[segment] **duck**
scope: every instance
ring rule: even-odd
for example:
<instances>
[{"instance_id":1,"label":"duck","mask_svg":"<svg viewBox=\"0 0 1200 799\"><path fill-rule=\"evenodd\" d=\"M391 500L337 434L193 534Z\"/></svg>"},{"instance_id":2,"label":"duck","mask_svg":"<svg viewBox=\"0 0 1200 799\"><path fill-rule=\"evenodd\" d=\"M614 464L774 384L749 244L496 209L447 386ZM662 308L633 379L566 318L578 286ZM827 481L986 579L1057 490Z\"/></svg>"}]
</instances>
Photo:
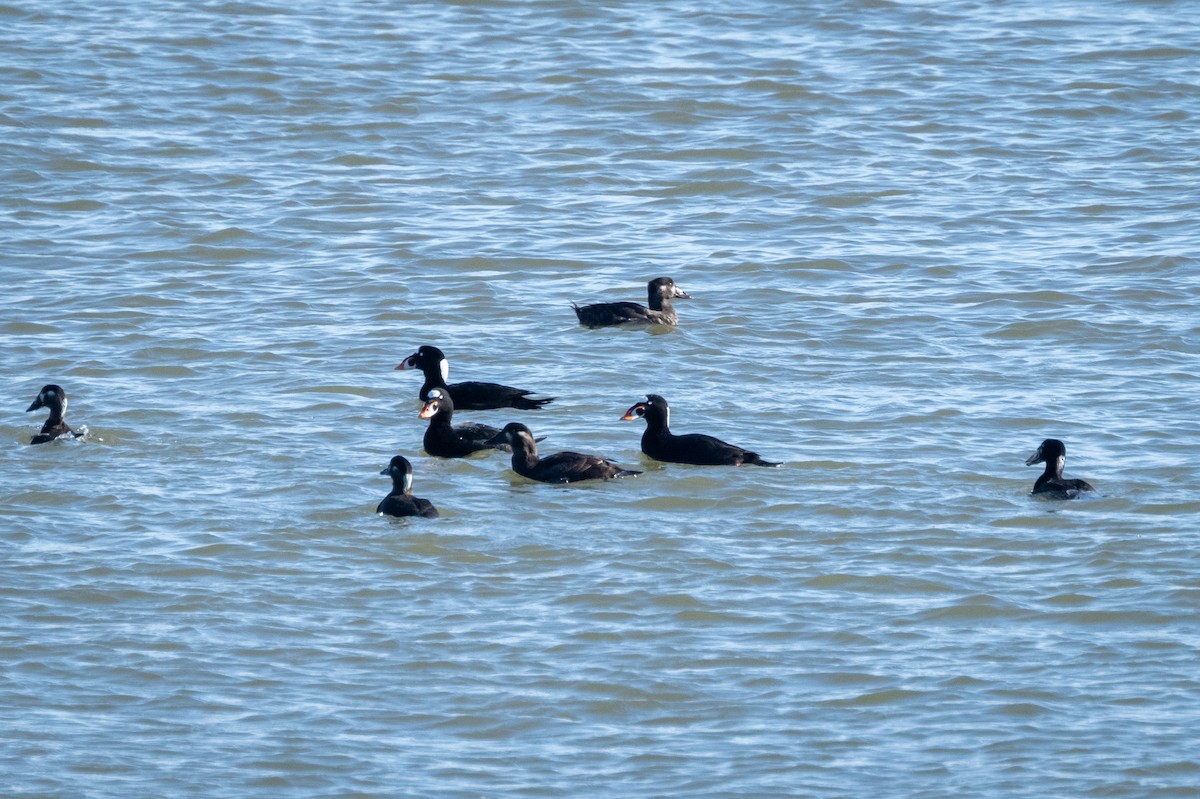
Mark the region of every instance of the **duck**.
<instances>
[{"instance_id":1,"label":"duck","mask_svg":"<svg viewBox=\"0 0 1200 799\"><path fill-rule=\"evenodd\" d=\"M49 416L39 432L32 437L30 444L34 445L51 441L61 438L77 438L83 435L72 430L65 421L65 415L68 404L68 398L66 392L59 386L55 384L47 384L42 388L33 402L27 409L27 413L43 408L49 409Z\"/></svg>"},{"instance_id":2,"label":"duck","mask_svg":"<svg viewBox=\"0 0 1200 799\"><path fill-rule=\"evenodd\" d=\"M512 448L512 468L517 474L530 479L547 483L568 483L593 479L609 479L637 475L643 472L623 468L605 458L568 451L558 452L542 458L538 456L536 440L527 426L516 422L505 425L502 432Z\"/></svg>"},{"instance_id":3,"label":"duck","mask_svg":"<svg viewBox=\"0 0 1200 799\"><path fill-rule=\"evenodd\" d=\"M1028 466L1041 462L1045 462L1045 471L1036 481L1031 491L1032 495L1053 499L1071 499L1079 497L1083 493L1096 491L1092 485L1081 479L1068 479L1063 477L1066 454L1065 444L1060 440L1051 438L1043 441L1036 450L1024 463Z\"/></svg>"},{"instance_id":4,"label":"duck","mask_svg":"<svg viewBox=\"0 0 1200 799\"><path fill-rule=\"evenodd\" d=\"M429 518L437 518L440 514L429 500L412 496L412 479L413 471L410 463L404 456L394 456L380 474L391 476L393 484L391 493L378 504L376 513L399 517L415 516Z\"/></svg>"},{"instance_id":5,"label":"duck","mask_svg":"<svg viewBox=\"0 0 1200 799\"><path fill-rule=\"evenodd\" d=\"M591 304L583 306L571 303L581 325L590 329L623 325L659 325L676 326L679 317L672 304L673 299L691 299L691 296L678 287L670 277L659 277L648 282L648 307L628 301Z\"/></svg>"},{"instance_id":6,"label":"duck","mask_svg":"<svg viewBox=\"0 0 1200 799\"><path fill-rule=\"evenodd\" d=\"M776 467L780 464L763 460L757 453L727 443L712 436L697 433L680 435L673 434L669 428L669 406L665 398L657 394L648 394L646 401L634 403L620 419L630 422L642 417L647 424L641 440L641 449L644 454L657 461L701 465L737 465L750 464L767 467Z\"/></svg>"},{"instance_id":7,"label":"duck","mask_svg":"<svg viewBox=\"0 0 1200 799\"><path fill-rule=\"evenodd\" d=\"M432 456L451 458L464 457L473 453L495 449L512 450L500 429L486 424L476 423L453 426L454 403L449 394L441 388L433 388L428 392L429 397L419 414L419 418L430 420L423 441L425 451Z\"/></svg>"},{"instance_id":8,"label":"duck","mask_svg":"<svg viewBox=\"0 0 1200 799\"><path fill-rule=\"evenodd\" d=\"M419 369L424 374L424 382L418 395L422 402L428 402L430 389L438 388L447 391L451 397L457 410L486 410L512 407L523 410L536 410L556 398L534 398L527 396L535 392L495 383L471 381L447 385L449 365L444 352L435 346L423 345L396 366L395 370Z\"/></svg>"}]
</instances>

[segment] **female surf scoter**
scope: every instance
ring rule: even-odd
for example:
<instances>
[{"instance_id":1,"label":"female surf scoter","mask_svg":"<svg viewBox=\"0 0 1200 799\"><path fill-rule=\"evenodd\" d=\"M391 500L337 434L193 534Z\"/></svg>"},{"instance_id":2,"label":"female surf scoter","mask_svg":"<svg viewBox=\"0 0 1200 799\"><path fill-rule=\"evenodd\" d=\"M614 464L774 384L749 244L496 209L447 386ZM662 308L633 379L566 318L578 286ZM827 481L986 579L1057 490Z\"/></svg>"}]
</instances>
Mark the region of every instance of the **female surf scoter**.
<instances>
[{"instance_id":1,"label":"female surf scoter","mask_svg":"<svg viewBox=\"0 0 1200 799\"><path fill-rule=\"evenodd\" d=\"M72 431L65 421L65 415L68 404L68 399L66 393L59 385L49 384L44 386L26 412L30 412L44 407L49 409L49 415L40 432L32 437L30 444L38 444L48 442L60 438L71 438L82 437L83 434Z\"/></svg>"},{"instance_id":2,"label":"female surf scoter","mask_svg":"<svg viewBox=\"0 0 1200 799\"><path fill-rule=\"evenodd\" d=\"M593 304L582 306L571 303L581 325L592 329L601 327L627 324L660 325L676 325L678 318L672 303L672 299L691 299L689 295L675 285L670 277L660 277L648 282L648 308L637 303L627 301Z\"/></svg>"},{"instance_id":3,"label":"female surf scoter","mask_svg":"<svg viewBox=\"0 0 1200 799\"><path fill-rule=\"evenodd\" d=\"M391 493L380 502L376 509L376 513L400 517L417 516L428 518L438 518L438 512L429 500L412 496L412 468L410 462L402 456L395 456L379 474L391 475L393 485Z\"/></svg>"},{"instance_id":4,"label":"female surf scoter","mask_svg":"<svg viewBox=\"0 0 1200 799\"><path fill-rule=\"evenodd\" d=\"M607 479L641 474L640 471L625 469L601 457L566 451L553 454L539 459L535 440L529 428L519 423L508 423L502 431L512 447L512 468L519 475L542 482L551 483L567 483L591 479Z\"/></svg>"},{"instance_id":5,"label":"female surf scoter","mask_svg":"<svg viewBox=\"0 0 1200 799\"><path fill-rule=\"evenodd\" d=\"M1063 477L1066 453L1063 442L1056 439L1046 439L1041 443L1036 452L1025 461L1027 466L1045 461L1045 471L1036 481L1031 491L1031 495L1041 495L1051 499L1070 499L1078 497L1082 492L1094 492L1094 487L1082 479L1067 479Z\"/></svg>"},{"instance_id":6,"label":"female surf scoter","mask_svg":"<svg viewBox=\"0 0 1200 799\"><path fill-rule=\"evenodd\" d=\"M475 452L494 449L511 450L498 428L483 424L475 423L456 426L452 424L454 405L449 393L439 388L432 388L429 392L429 398L419 414L420 418L430 420L423 441L425 450L429 455L450 458L467 456Z\"/></svg>"},{"instance_id":7,"label":"female surf scoter","mask_svg":"<svg viewBox=\"0 0 1200 799\"><path fill-rule=\"evenodd\" d=\"M641 416L648 424L641 440L641 449L647 456L660 461L700 465L735 465L752 464L771 468L780 464L765 461L756 453L729 444L714 437L702 434L674 435L669 428L669 407L667 401L660 395L648 393L646 401L637 403L628 409L622 419L632 421Z\"/></svg>"},{"instance_id":8,"label":"female surf scoter","mask_svg":"<svg viewBox=\"0 0 1200 799\"><path fill-rule=\"evenodd\" d=\"M398 370L420 369L424 376L424 382L418 395L423 402L428 400L430 390L434 388L444 389L452 396L455 408L459 410L484 410L510 407L524 410L537 409L555 398L534 399L527 396L533 392L494 383L471 381L447 385L449 365L444 353L437 347L425 345L420 348L394 368Z\"/></svg>"}]
</instances>

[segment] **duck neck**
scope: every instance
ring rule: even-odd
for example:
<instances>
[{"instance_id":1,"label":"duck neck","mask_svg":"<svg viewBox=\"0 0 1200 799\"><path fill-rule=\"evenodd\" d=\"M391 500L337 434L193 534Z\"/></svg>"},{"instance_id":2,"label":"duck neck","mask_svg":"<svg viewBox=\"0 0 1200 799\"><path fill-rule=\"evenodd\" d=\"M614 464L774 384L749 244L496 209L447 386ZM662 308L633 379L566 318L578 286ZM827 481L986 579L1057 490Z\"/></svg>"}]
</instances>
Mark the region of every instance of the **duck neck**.
<instances>
[{"instance_id":1,"label":"duck neck","mask_svg":"<svg viewBox=\"0 0 1200 799\"><path fill-rule=\"evenodd\" d=\"M452 429L452 418L453 412L444 407L429 419L429 426L433 428L444 429Z\"/></svg>"},{"instance_id":2,"label":"duck neck","mask_svg":"<svg viewBox=\"0 0 1200 799\"><path fill-rule=\"evenodd\" d=\"M647 414L645 418L646 424L646 428L642 438L643 442L650 442L665 441L671 437L671 433L669 429L669 414L665 412Z\"/></svg>"},{"instance_id":3,"label":"duck neck","mask_svg":"<svg viewBox=\"0 0 1200 799\"><path fill-rule=\"evenodd\" d=\"M46 405L49 415L46 422L46 426L51 427L64 423L65 417L65 405L58 403Z\"/></svg>"},{"instance_id":4,"label":"duck neck","mask_svg":"<svg viewBox=\"0 0 1200 799\"><path fill-rule=\"evenodd\" d=\"M437 367L424 369L424 383L421 390L421 397L427 400L429 391L435 388L446 390L447 386L446 382Z\"/></svg>"},{"instance_id":5,"label":"duck neck","mask_svg":"<svg viewBox=\"0 0 1200 799\"><path fill-rule=\"evenodd\" d=\"M1035 483L1035 487L1050 482L1061 482L1062 480L1065 463L1065 458L1061 456L1056 458L1046 460L1044 470L1042 474Z\"/></svg>"},{"instance_id":6,"label":"duck neck","mask_svg":"<svg viewBox=\"0 0 1200 799\"><path fill-rule=\"evenodd\" d=\"M538 457L536 445L530 442L518 443L513 444L512 453L512 464L513 470L520 474L525 475L532 471L538 462Z\"/></svg>"},{"instance_id":7,"label":"duck neck","mask_svg":"<svg viewBox=\"0 0 1200 799\"><path fill-rule=\"evenodd\" d=\"M646 432L642 433L642 450L646 450L648 445L652 450L654 444L664 444L671 436L671 410L654 409L653 413L646 414Z\"/></svg>"},{"instance_id":8,"label":"duck neck","mask_svg":"<svg viewBox=\"0 0 1200 799\"><path fill-rule=\"evenodd\" d=\"M1061 455L1052 460L1047 460L1044 475L1047 479L1062 480L1065 463L1065 457Z\"/></svg>"}]
</instances>

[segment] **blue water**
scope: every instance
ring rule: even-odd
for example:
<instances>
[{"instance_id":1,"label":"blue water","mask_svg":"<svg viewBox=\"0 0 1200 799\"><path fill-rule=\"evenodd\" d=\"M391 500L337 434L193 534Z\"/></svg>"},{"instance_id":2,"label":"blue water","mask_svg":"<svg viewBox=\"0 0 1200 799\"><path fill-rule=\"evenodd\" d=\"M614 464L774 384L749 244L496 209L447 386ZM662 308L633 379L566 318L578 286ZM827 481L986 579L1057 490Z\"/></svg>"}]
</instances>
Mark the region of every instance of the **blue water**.
<instances>
[{"instance_id":1,"label":"blue water","mask_svg":"<svg viewBox=\"0 0 1200 799\"><path fill-rule=\"evenodd\" d=\"M337 4L53 2L0 4L0 385L9 411L0 424L0 795L17 797L902 797L1200 797L1197 546L1200 194L1200 35L1187 2L896 2L798 3L354 2ZM545 450L603 454L646 473L613 483L547 487L516 477L503 454L449 461L422 455L417 375L392 368L422 343L446 350L453 379L497 380L557 398L542 411L460 413L464 420L529 424ZM649 391L670 399L674 431L710 433L784 463L778 470L660 465L639 454L642 425L619 416ZM676 330L583 330L569 303L644 299L646 281L662 274L688 291ZM1032 499L1026 458L1046 436L1067 442L1067 474L1093 482L1097 496L1062 504ZM416 493L439 506L439 520L394 520L372 513L389 486L379 471L395 453L414 461ZM27 446L45 416L23 413L44 383L61 384L86 440Z\"/></svg>"}]
</instances>

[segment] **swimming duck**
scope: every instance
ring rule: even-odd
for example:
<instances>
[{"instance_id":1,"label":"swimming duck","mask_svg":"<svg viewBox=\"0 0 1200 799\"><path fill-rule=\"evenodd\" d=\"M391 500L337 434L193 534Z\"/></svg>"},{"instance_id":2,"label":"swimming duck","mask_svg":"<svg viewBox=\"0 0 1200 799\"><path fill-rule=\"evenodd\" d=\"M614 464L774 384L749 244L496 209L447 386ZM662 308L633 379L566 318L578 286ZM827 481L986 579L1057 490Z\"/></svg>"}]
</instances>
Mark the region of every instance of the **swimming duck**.
<instances>
[{"instance_id":1,"label":"swimming duck","mask_svg":"<svg viewBox=\"0 0 1200 799\"><path fill-rule=\"evenodd\" d=\"M676 286L672 278L660 277L648 282L648 307L629 301L591 304L586 306L572 305L581 325L593 329L606 326L627 325L677 325L678 317L672 303L672 299L691 299L690 295Z\"/></svg>"},{"instance_id":2,"label":"swimming duck","mask_svg":"<svg viewBox=\"0 0 1200 799\"><path fill-rule=\"evenodd\" d=\"M780 464L765 461L756 453L727 443L714 437L702 434L674 435L669 428L669 405L662 396L648 393L646 401L637 403L628 409L622 419L630 422L641 416L647 425L641 440L641 449L647 456L660 461L700 465L735 465L752 464L760 466L773 467Z\"/></svg>"},{"instance_id":3,"label":"swimming duck","mask_svg":"<svg viewBox=\"0 0 1200 799\"><path fill-rule=\"evenodd\" d=\"M528 427L519 423L508 423L502 431L512 448L512 468L519 475L542 482L551 483L567 483L593 479L607 479L641 474L640 471L625 469L602 457L566 451L539 458L535 439Z\"/></svg>"},{"instance_id":4,"label":"swimming duck","mask_svg":"<svg viewBox=\"0 0 1200 799\"><path fill-rule=\"evenodd\" d=\"M390 475L393 482L392 492L378 504L375 512L398 517L417 516L428 518L438 518L438 512L429 500L415 497L411 494L413 469L410 463L404 456L394 456L380 474Z\"/></svg>"},{"instance_id":5,"label":"swimming duck","mask_svg":"<svg viewBox=\"0 0 1200 799\"><path fill-rule=\"evenodd\" d=\"M1045 439L1034 453L1025 462L1027 466L1045 461L1045 471L1036 481L1031 491L1031 495L1040 495L1052 499L1074 499L1084 492L1094 492L1094 487L1082 479L1067 479L1063 477L1066 453L1064 443L1057 439Z\"/></svg>"},{"instance_id":6,"label":"swimming duck","mask_svg":"<svg viewBox=\"0 0 1200 799\"><path fill-rule=\"evenodd\" d=\"M30 444L38 444L48 442L60 438L79 438L81 434L75 432L65 423L65 415L68 404L68 399L66 393L60 386L53 384L47 384L41 390L26 412L30 412L44 407L49 409L49 416L39 432L32 437Z\"/></svg>"},{"instance_id":7,"label":"swimming duck","mask_svg":"<svg viewBox=\"0 0 1200 799\"><path fill-rule=\"evenodd\" d=\"M494 449L511 450L500 429L484 424L474 423L456 426L452 424L454 409L454 404L449 394L441 388L432 388L429 392L429 398L419 414L420 418L430 420L423 441L425 451L432 456L452 458L466 456L476 452Z\"/></svg>"},{"instance_id":8,"label":"swimming duck","mask_svg":"<svg viewBox=\"0 0 1200 799\"><path fill-rule=\"evenodd\" d=\"M440 388L449 392L457 410L485 410L509 407L525 410L537 409L552 401L553 397L538 399L527 396L533 392L494 383L471 381L447 385L449 365L444 353L437 347L424 345L396 366L395 370L420 369L425 377L418 396L423 402L428 401L430 389Z\"/></svg>"}]
</instances>

